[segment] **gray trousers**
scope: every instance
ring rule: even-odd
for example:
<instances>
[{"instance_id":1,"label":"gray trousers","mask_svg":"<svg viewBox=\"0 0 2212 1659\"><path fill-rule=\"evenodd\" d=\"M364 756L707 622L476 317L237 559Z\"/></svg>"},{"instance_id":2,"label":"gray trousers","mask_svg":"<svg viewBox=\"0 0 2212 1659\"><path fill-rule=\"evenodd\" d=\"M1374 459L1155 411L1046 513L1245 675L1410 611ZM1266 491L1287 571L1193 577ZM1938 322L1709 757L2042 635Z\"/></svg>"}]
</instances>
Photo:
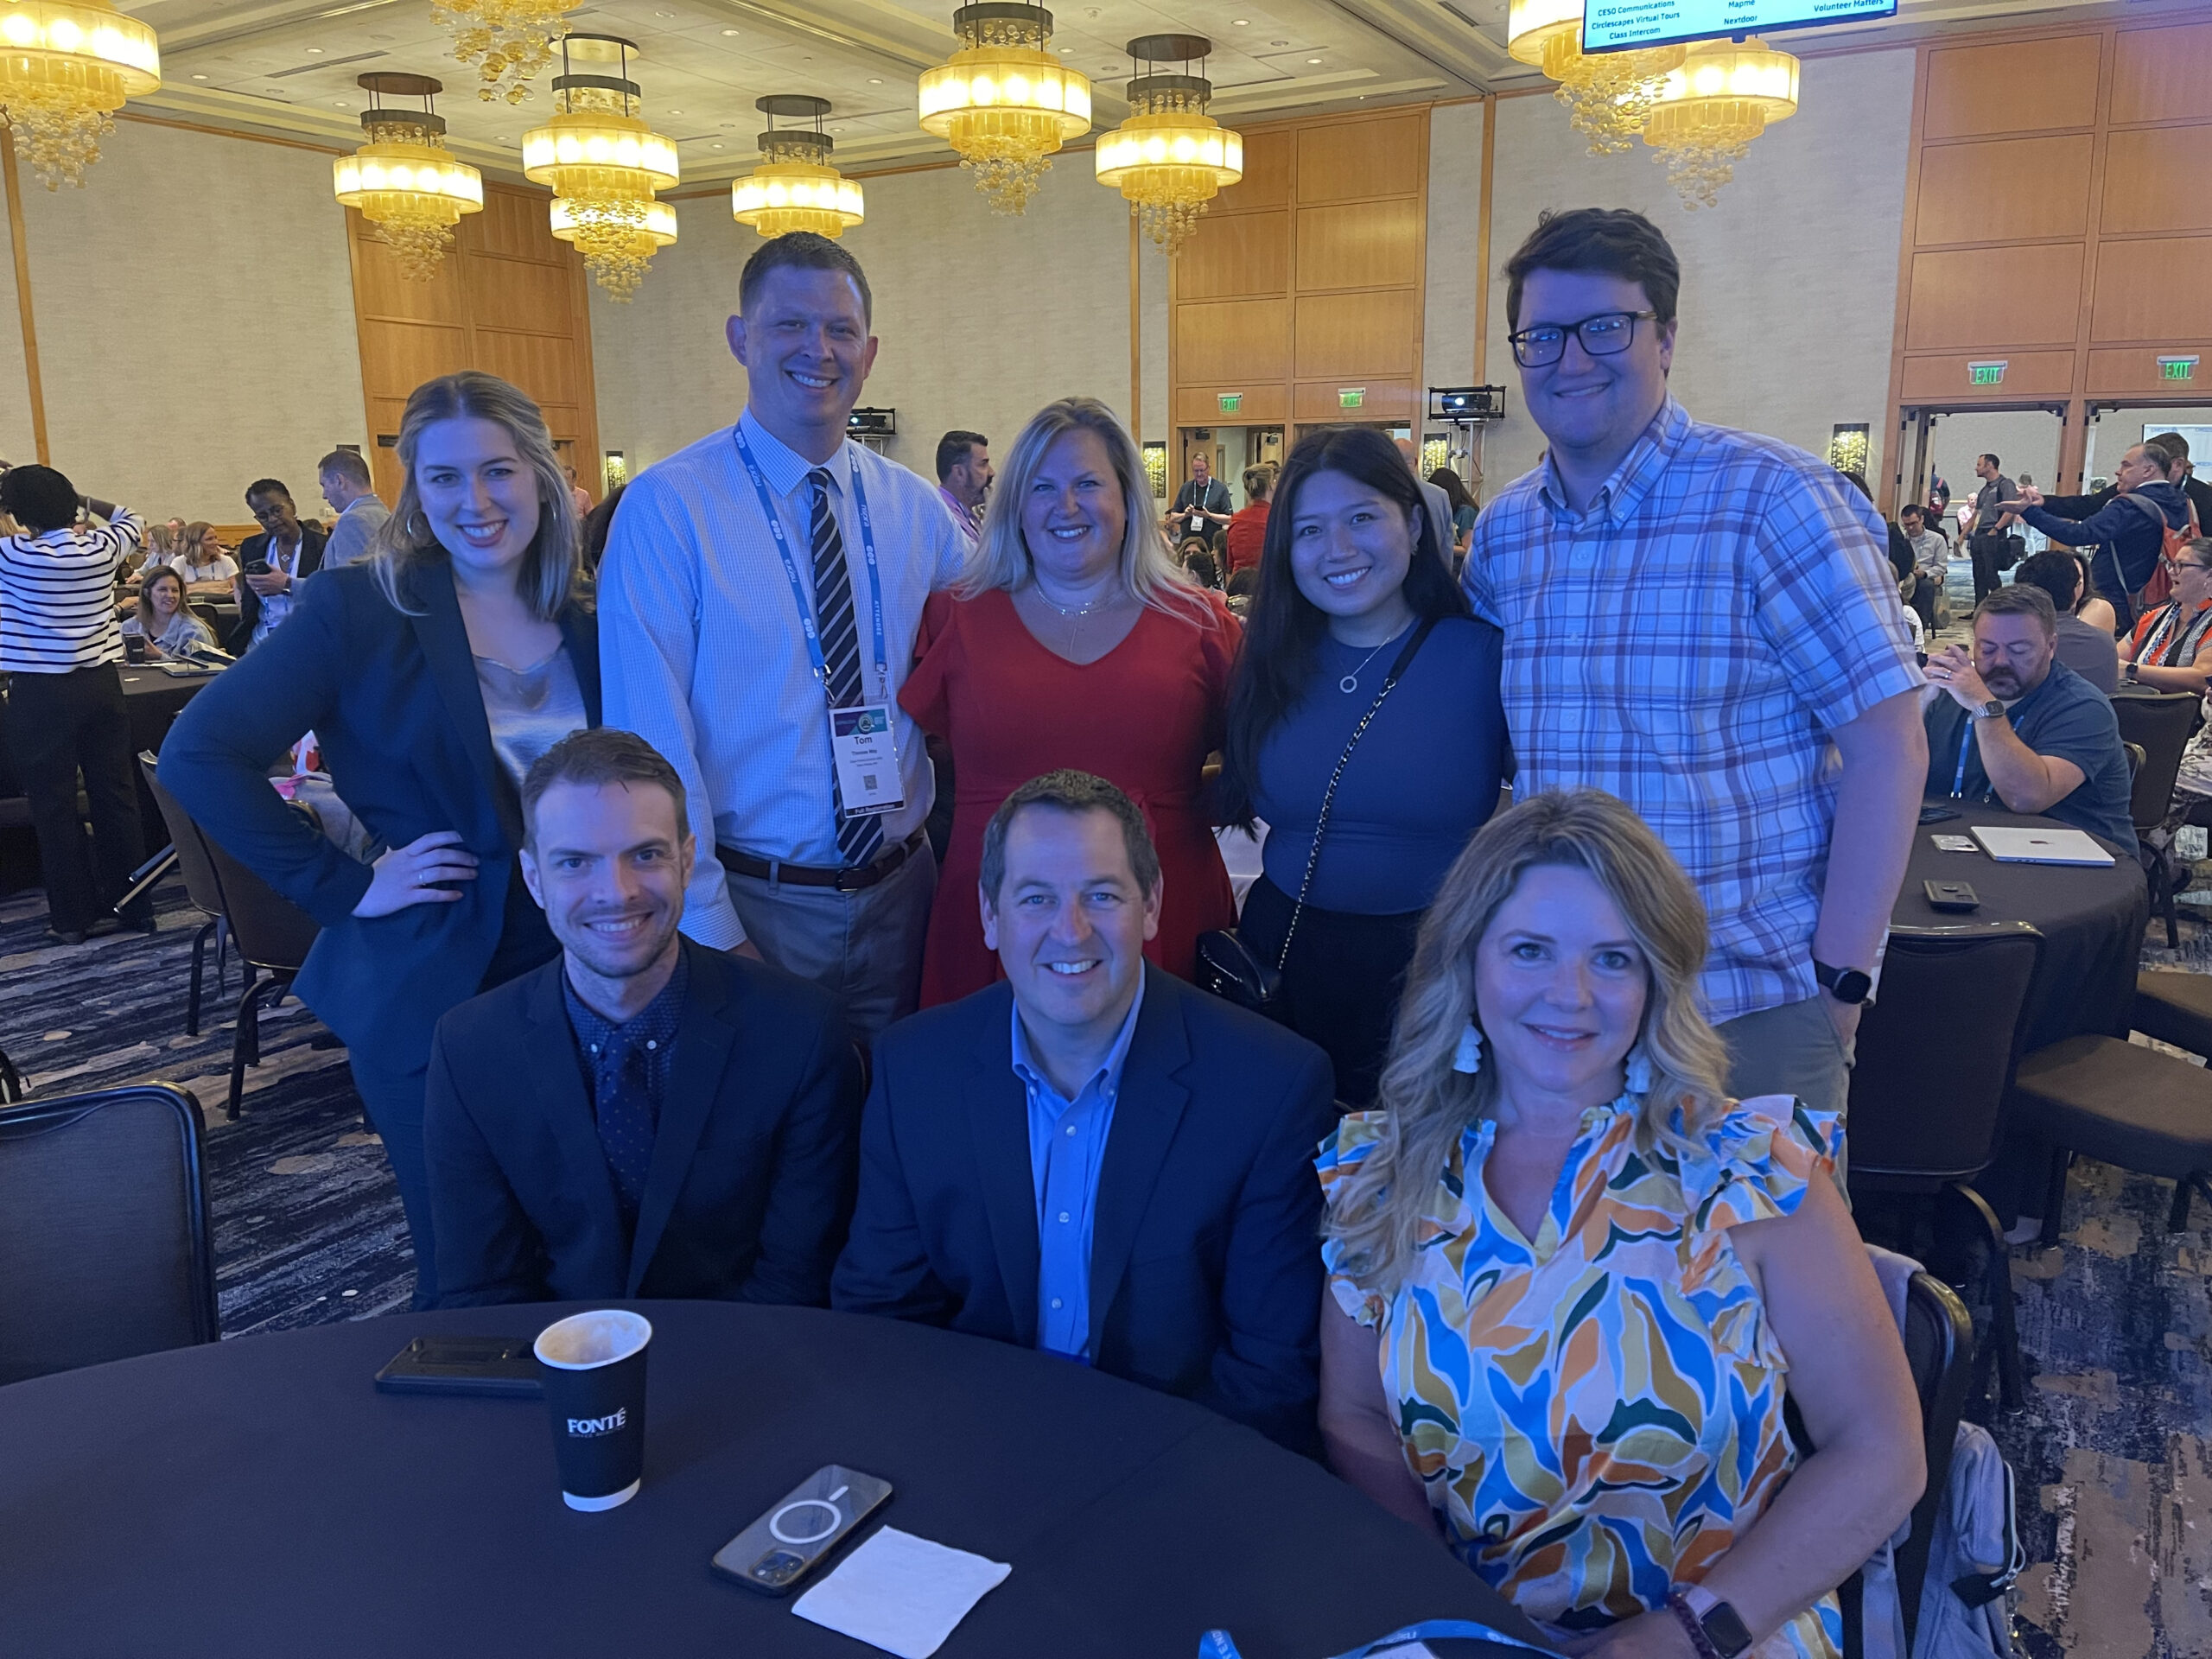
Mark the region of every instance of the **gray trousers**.
<instances>
[{"instance_id":1,"label":"gray trousers","mask_svg":"<svg viewBox=\"0 0 2212 1659\"><path fill-rule=\"evenodd\" d=\"M769 963L823 986L841 999L852 1039L867 1047L885 1027L914 1011L918 1005L922 954L938 874L934 855L925 840L895 873L874 887L851 893L731 874L726 877L729 896L749 938Z\"/></svg>"},{"instance_id":2,"label":"gray trousers","mask_svg":"<svg viewBox=\"0 0 2212 1659\"><path fill-rule=\"evenodd\" d=\"M1739 1016L1716 1027L1730 1053L1729 1092L1737 1100L1775 1094L1793 1095L1815 1111L1846 1114L1853 1056L1839 1038L1825 1007L1826 992L1809 999ZM1838 1187L1843 1188L1847 1163L1847 1141L1835 1164Z\"/></svg>"}]
</instances>

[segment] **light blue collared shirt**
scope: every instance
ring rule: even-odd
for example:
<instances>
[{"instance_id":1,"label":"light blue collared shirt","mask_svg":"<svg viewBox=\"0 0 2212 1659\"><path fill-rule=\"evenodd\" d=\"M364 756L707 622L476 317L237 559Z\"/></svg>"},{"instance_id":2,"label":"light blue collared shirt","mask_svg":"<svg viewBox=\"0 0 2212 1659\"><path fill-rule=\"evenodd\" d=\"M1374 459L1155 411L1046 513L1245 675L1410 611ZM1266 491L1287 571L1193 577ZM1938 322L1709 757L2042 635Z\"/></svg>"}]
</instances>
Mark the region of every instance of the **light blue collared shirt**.
<instances>
[{"instance_id":1,"label":"light blue collared shirt","mask_svg":"<svg viewBox=\"0 0 2212 1659\"><path fill-rule=\"evenodd\" d=\"M686 896L683 932L707 947L727 950L746 938L712 849L721 843L766 860L822 867L839 864L828 714L776 546L728 428L721 428L639 474L623 495L600 574L599 614L606 723L639 734L671 761L683 782L699 855ZM944 510L933 483L849 440L825 464L849 575L864 658L872 657L871 590L849 480L856 466L871 509L881 584L888 683L863 662L864 696L890 698L905 804L882 818L887 849L920 828L933 800L931 767L918 729L894 701L909 668L924 601L959 577L969 545ZM810 464L767 432L747 410L741 423L785 528L801 587L812 607Z\"/></svg>"},{"instance_id":2,"label":"light blue collared shirt","mask_svg":"<svg viewBox=\"0 0 2212 1659\"><path fill-rule=\"evenodd\" d=\"M1071 1100L1062 1096L1033 1057L1018 1004L1012 1014L1012 1067L1027 1090L1030 1150L1037 1209L1039 1250L1037 1300L1038 1348L1090 1362L1090 1271L1098 1184L1122 1071L1144 998L1141 976L1135 997L1119 1033L1101 1065Z\"/></svg>"}]
</instances>

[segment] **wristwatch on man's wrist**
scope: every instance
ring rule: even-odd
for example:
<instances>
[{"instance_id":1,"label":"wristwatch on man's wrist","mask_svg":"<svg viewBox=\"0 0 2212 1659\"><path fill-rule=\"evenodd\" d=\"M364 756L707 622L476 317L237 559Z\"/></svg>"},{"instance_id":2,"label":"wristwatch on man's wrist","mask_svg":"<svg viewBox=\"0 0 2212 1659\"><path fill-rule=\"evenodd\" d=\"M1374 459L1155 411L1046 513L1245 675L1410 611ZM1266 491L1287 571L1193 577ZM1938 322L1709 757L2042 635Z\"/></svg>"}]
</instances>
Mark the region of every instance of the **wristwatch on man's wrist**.
<instances>
[{"instance_id":1,"label":"wristwatch on man's wrist","mask_svg":"<svg viewBox=\"0 0 2212 1659\"><path fill-rule=\"evenodd\" d=\"M1873 987L1872 975L1856 969L1840 969L1815 961L1814 964L1815 982L1837 1001L1853 1007L1862 1006L1870 1000Z\"/></svg>"},{"instance_id":2,"label":"wristwatch on man's wrist","mask_svg":"<svg viewBox=\"0 0 2212 1659\"><path fill-rule=\"evenodd\" d=\"M1976 721L2003 718L2005 712L2004 704L1997 699L1986 700L1974 710L1972 717Z\"/></svg>"},{"instance_id":3,"label":"wristwatch on man's wrist","mask_svg":"<svg viewBox=\"0 0 2212 1659\"><path fill-rule=\"evenodd\" d=\"M1681 1623L1701 1659L1738 1659L1753 1646L1751 1634L1732 1606L1699 1586L1692 1586L1669 1594L1667 1604Z\"/></svg>"}]
</instances>

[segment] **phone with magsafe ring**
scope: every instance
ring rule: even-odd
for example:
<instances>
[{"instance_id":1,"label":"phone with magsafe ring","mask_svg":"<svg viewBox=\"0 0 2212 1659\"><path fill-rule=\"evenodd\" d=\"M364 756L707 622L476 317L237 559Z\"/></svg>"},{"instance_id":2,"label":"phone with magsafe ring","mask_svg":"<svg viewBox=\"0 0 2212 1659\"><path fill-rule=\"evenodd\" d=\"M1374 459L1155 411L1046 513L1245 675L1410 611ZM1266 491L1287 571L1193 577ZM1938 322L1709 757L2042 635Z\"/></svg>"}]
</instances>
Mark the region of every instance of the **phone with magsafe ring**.
<instances>
[{"instance_id":1,"label":"phone with magsafe ring","mask_svg":"<svg viewBox=\"0 0 2212 1659\"><path fill-rule=\"evenodd\" d=\"M826 1465L794 1488L717 1552L711 1563L715 1571L762 1593L780 1598L788 1593L893 1495L890 1482L838 1465Z\"/></svg>"}]
</instances>

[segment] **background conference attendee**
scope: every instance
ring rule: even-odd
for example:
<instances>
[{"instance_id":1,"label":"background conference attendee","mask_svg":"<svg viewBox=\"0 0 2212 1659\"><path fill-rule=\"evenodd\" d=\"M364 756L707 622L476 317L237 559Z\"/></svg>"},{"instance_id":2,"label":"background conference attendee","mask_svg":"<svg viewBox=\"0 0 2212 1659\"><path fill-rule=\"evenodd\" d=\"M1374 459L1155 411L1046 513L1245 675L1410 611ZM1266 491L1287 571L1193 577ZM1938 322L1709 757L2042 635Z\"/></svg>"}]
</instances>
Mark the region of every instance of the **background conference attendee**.
<instances>
[{"instance_id":1,"label":"background conference attendee","mask_svg":"<svg viewBox=\"0 0 2212 1659\"><path fill-rule=\"evenodd\" d=\"M2020 492L2018 516L2063 546L2094 548L2091 559L2092 581L2097 593L2113 604L2120 629L2133 629L2139 612L2141 591L2158 568L2168 531L2185 530L2190 521L2190 503L2167 476L2172 457L2152 443L2133 446L2124 454L2114 475L2115 493L2088 516L2078 519L2063 518L2048 509L2040 493L2029 488Z\"/></svg>"},{"instance_id":2,"label":"background conference attendee","mask_svg":"<svg viewBox=\"0 0 2212 1659\"><path fill-rule=\"evenodd\" d=\"M1411 436L1402 436L1392 440L1406 468L1418 483L1427 512L1434 523L1440 540L1450 540L1454 517L1450 499L1440 487L1427 479L1421 471L1418 446Z\"/></svg>"},{"instance_id":3,"label":"background conference attendee","mask_svg":"<svg viewBox=\"0 0 2212 1659\"><path fill-rule=\"evenodd\" d=\"M1266 528L1271 509L1271 499L1277 479L1269 467L1257 465L1246 467L1241 476L1248 503L1233 515L1223 535L1227 575L1232 576L1239 570L1257 569L1262 560Z\"/></svg>"},{"instance_id":4,"label":"background conference attendee","mask_svg":"<svg viewBox=\"0 0 2212 1659\"><path fill-rule=\"evenodd\" d=\"M1194 450L1190 456L1190 478L1179 486L1166 520L1169 534L1179 540L1191 534L1210 540L1214 531L1229 524L1233 516L1231 498L1225 482L1212 476L1211 456L1203 450Z\"/></svg>"},{"instance_id":5,"label":"background conference attendee","mask_svg":"<svg viewBox=\"0 0 2212 1659\"><path fill-rule=\"evenodd\" d=\"M1912 554L1916 582L1910 602L1927 630L1936 627L1936 601L1948 577L1948 549L1941 534L1929 528L1924 510L1916 504L1908 503L1898 510L1898 525Z\"/></svg>"},{"instance_id":6,"label":"background conference attendee","mask_svg":"<svg viewBox=\"0 0 2212 1659\"><path fill-rule=\"evenodd\" d=\"M1452 556L1454 567L1466 551L1478 511L1472 496L1457 472L1447 467L1439 467L1430 473L1426 482L1442 492L1452 513L1448 531L1440 530Z\"/></svg>"},{"instance_id":7,"label":"background conference attendee","mask_svg":"<svg viewBox=\"0 0 2212 1659\"><path fill-rule=\"evenodd\" d=\"M2108 696L2116 690L2120 674L2120 658L2110 626L2111 611L2107 602L2089 596L2087 563L2071 549L2050 548L2023 561L2014 574L2014 584L2041 588L2051 599L2056 620L2056 655L2060 661ZM2088 607L2095 607L2096 623L2083 613Z\"/></svg>"},{"instance_id":8,"label":"background conference attendee","mask_svg":"<svg viewBox=\"0 0 2212 1659\"><path fill-rule=\"evenodd\" d=\"M2187 543L2172 561L2173 597L2139 619L2129 639L2118 648L2126 682L2162 691L2184 691L2204 695L2212 681L2212 539L2196 537ZM2060 616L2059 656L2065 662L2065 626L2068 618Z\"/></svg>"},{"instance_id":9,"label":"background conference attendee","mask_svg":"<svg viewBox=\"0 0 2212 1659\"><path fill-rule=\"evenodd\" d=\"M188 525L172 565L186 581L188 596L220 601L232 600L238 571L238 562L225 550L219 534L207 522L197 521Z\"/></svg>"},{"instance_id":10,"label":"background conference attendee","mask_svg":"<svg viewBox=\"0 0 2212 1659\"><path fill-rule=\"evenodd\" d=\"M170 567L149 564L143 569L134 615L124 621L123 632L138 633L146 639L149 654L156 657L179 657L190 646L213 646L215 643L212 631L189 608L181 576Z\"/></svg>"},{"instance_id":11,"label":"background conference attendee","mask_svg":"<svg viewBox=\"0 0 2212 1659\"><path fill-rule=\"evenodd\" d=\"M849 251L810 232L764 241L746 262L728 343L747 372L747 407L735 428L718 430L639 475L624 495L600 575L610 722L640 734L677 767L701 849L687 898L684 931L712 948L744 947L841 996L850 1027L864 1039L914 1006L937 865L923 830L932 800L931 770L921 735L897 703L926 594L957 581L969 546L929 483L846 438L846 423L876 356L867 279ZM833 761L832 709L887 706L898 768L878 772L875 798L846 802Z\"/></svg>"},{"instance_id":12,"label":"background conference attendee","mask_svg":"<svg viewBox=\"0 0 2212 1659\"><path fill-rule=\"evenodd\" d=\"M950 1007L925 1011L884 1034L863 1122L858 1210L832 1285L834 1307L906 1318L1059 1354L1216 1409L1299 1450L1313 1446L1319 1196L1307 1160L1332 1118L1326 1057L1280 1027L1147 966L1141 946L1159 925L1161 869L1135 804L1104 779L1060 771L1023 785L994 816L986 836L980 904L1007 981Z\"/></svg>"},{"instance_id":13,"label":"background conference attendee","mask_svg":"<svg viewBox=\"0 0 2212 1659\"><path fill-rule=\"evenodd\" d=\"M473 370L423 383L406 403L397 448L405 482L372 557L305 585L293 620L202 690L179 716L162 748L160 779L208 832L322 926L294 989L347 1046L353 1078L393 1167L415 1248L418 1308L437 1300L435 1237L422 1149L424 1081L435 1023L449 1008L550 960L559 949L515 869L524 836L518 790L531 762L571 729L601 723L594 619L579 602L578 530L564 477L537 405L508 383ZM370 866L349 858L270 788L268 768L310 729L350 810L383 849Z\"/></svg>"},{"instance_id":14,"label":"background conference attendee","mask_svg":"<svg viewBox=\"0 0 2212 1659\"><path fill-rule=\"evenodd\" d=\"M1231 688L1220 798L1222 817L1249 827L1254 816L1268 823L1263 874L1246 894L1238 931L1249 948L1283 975L1283 1021L1330 1053L1340 1103L1370 1101L1422 913L1469 836L1496 809L1506 757L1497 628L1471 618L1412 478L1379 432L1341 427L1302 436L1284 467L1260 588ZM1313 837L1325 798L1330 813L1317 855ZM1402 662L1404 671L1384 701L1382 684Z\"/></svg>"},{"instance_id":15,"label":"background conference attendee","mask_svg":"<svg viewBox=\"0 0 2212 1659\"><path fill-rule=\"evenodd\" d=\"M297 601L299 586L320 569L327 538L321 527L299 519L294 500L285 485L274 479L260 479L248 487L246 505L263 530L240 545L235 594L240 608L240 620L232 637L232 649L242 651L265 639L291 613Z\"/></svg>"},{"instance_id":16,"label":"background conference attendee","mask_svg":"<svg viewBox=\"0 0 2212 1659\"><path fill-rule=\"evenodd\" d=\"M69 479L52 467L29 463L0 473L0 512L16 521L18 532L0 538L0 671L9 675L9 734L35 832L48 906L48 935L64 944L79 944L97 927L113 925L113 908L145 855L128 719L118 666L124 657L115 608L114 586L120 563L143 539L143 520L109 502L81 496ZM142 893L119 914L122 926L147 933L156 927L150 893ZM89 856L77 804L80 776L94 836ZM80 506L107 523L78 529Z\"/></svg>"},{"instance_id":17,"label":"background conference attendee","mask_svg":"<svg viewBox=\"0 0 2212 1659\"><path fill-rule=\"evenodd\" d=\"M976 885L986 824L1012 790L1039 773L1071 766L1105 777L1141 804L1166 873L1160 924L1147 955L1174 975L1191 976L1198 933L1235 923L1235 896L1199 796L1205 759L1221 742L1222 712L1241 628L1219 597L1182 581L1157 532L1139 450L1109 409L1093 398L1070 398L1046 406L1020 431L958 593L930 601L900 703L924 729L950 745L957 797L940 903L931 918L920 1000L925 1007L956 1000L993 982L999 963L966 898Z\"/></svg>"},{"instance_id":18,"label":"background conference attendee","mask_svg":"<svg viewBox=\"0 0 2212 1659\"><path fill-rule=\"evenodd\" d=\"M1732 1636L1724 1605L1767 1656L1821 1659L1841 1651L1841 1612L1832 1593L1904 1518L1924 1484L1917 1403L1895 1322L1832 1179L1840 1118L1780 1096L1732 1102L1724 1084L1727 1052L1696 1007L1707 935L1697 895L1658 839L1617 799L1580 791L1539 796L1493 819L1453 868L1423 930L1377 1110L1347 1116L1318 1160L1328 1200L1321 1421L1331 1466L1392 1512L1441 1533L1454 1554L1575 1653L1627 1659L1739 1649L1728 1639L1699 1649L1686 1624ZM1784 1421L1792 1399L1818 1452L1800 1459Z\"/></svg>"},{"instance_id":19,"label":"background conference attendee","mask_svg":"<svg viewBox=\"0 0 2212 1659\"><path fill-rule=\"evenodd\" d=\"M977 535L993 477L988 438L981 433L957 429L946 432L940 439L934 459L939 493L956 524L972 543Z\"/></svg>"},{"instance_id":20,"label":"background conference attendee","mask_svg":"<svg viewBox=\"0 0 2212 1659\"><path fill-rule=\"evenodd\" d=\"M681 1297L822 1306L851 1208L860 1072L834 997L766 964L699 946L680 936L684 891L696 849L674 769L634 734L602 728L570 734L537 759L521 785L523 876L563 950L560 958L453 1009L440 1022L429 1070L423 1128L443 1306L520 1300Z\"/></svg>"},{"instance_id":21,"label":"background conference attendee","mask_svg":"<svg viewBox=\"0 0 2212 1659\"><path fill-rule=\"evenodd\" d=\"M2131 814L2132 774L2109 699L2056 658L2056 617L2048 594L2039 588L2014 582L1979 603L1972 618L1974 649L1948 645L1933 655L1928 666L1926 795L2000 804L2017 813L2041 814L2105 837L2132 853L2137 847Z\"/></svg>"},{"instance_id":22,"label":"background conference attendee","mask_svg":"<svg viewBox=\"0 0 2212 1659\"><path fill-rule=\"evenodd\" d=\"M1518 768L1516 794L1592 785L1624 798L1662 838L1696 885L1711 919L1713 951L1700 982L1707 1012L1730 1046L1734 1095L1794 1094L1818 1110L1843 1109L1848 1051L1903 879L1927 761L1916 695L1922 681L1886 558L1883 520L1827 464L1774 440L1696 423L1667 392L1681 272L1671 247L1647 219L1627 210L1583 209L1545 217L1508 264L1507 312L1529 411L1550 442L1541 467L1501 491L1478 519L1464 577L1477 611L1505 630L1504 701Z\"/></svg>"},{"instance_id":23,"label":"background conference attendee","mask_svg":"<svg viewBox=\"0 0 2212 1659\"><path fill-rule=\"evenodd\" d=\"M2018 518L2005 505L2015 501L2020 492L2013 481L2001 474L1999 456L1986 453L1976 457L1974 473L1982 481L1973 500L1973 516L1967 539L1977 602L2004 582L1999 562L2005 551L2005 537Z\"/></svg>"},{"instance_id":24,"label":"background conference attendee","mask_svg":"<svg viewBox=\"0 0 2212 1659\"><path fill-rule=\"evenodd\" d=\"M338 448L325 455L318 465L318 482L322 494L336 516L323 550L321 568L332 570L353 563L368 555L377 532L390 516L389 509L374 492L369 465L358 450Z\"/></svg>"}]
</instances>

